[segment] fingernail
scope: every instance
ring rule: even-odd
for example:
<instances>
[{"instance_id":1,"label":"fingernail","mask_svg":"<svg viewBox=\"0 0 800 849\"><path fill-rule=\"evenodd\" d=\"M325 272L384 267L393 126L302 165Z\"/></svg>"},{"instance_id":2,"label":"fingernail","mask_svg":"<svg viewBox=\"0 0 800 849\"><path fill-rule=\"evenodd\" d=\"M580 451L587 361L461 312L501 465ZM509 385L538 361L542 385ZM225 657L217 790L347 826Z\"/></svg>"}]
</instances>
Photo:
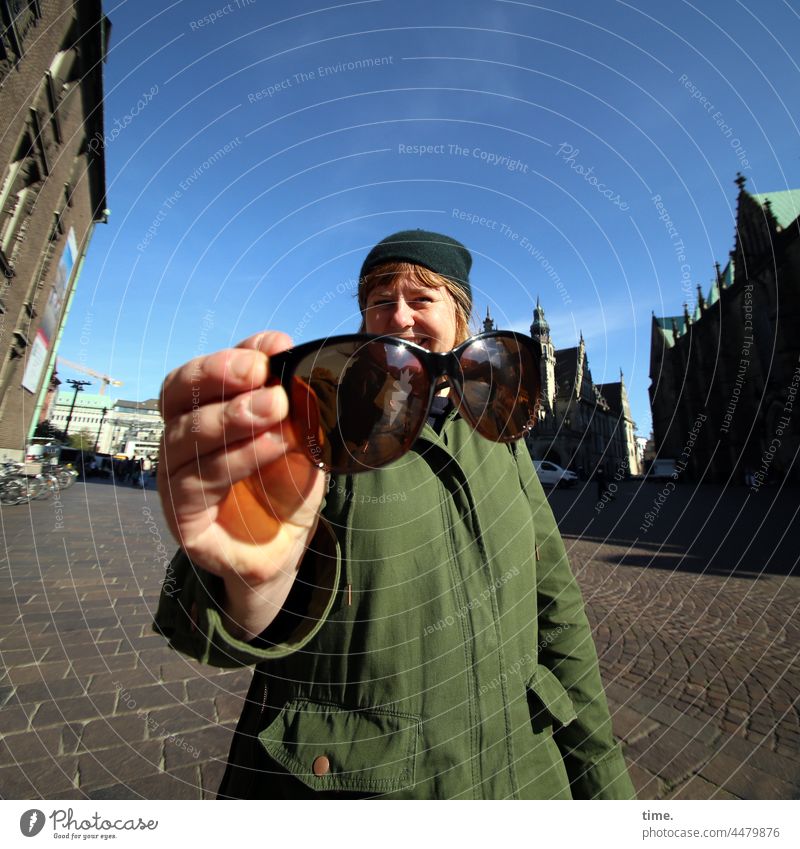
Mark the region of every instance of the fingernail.
<instances>
[{"instance_id":1,"label":"fingernail","mask_svg":"<svg viewBox=\"0 0 800 849\"><path fill-rule=\"evenodd\" d=\"M282 419L286 414L286 409L285 394L280 387L271 387L255 391L250 396L250 413L253 418L262 420L273 419ZM283 395L283 399L279 396Z\"/></svg>"},{"instance_id":2,"label":"fingernail","mask_svg":"<svg viewBox=\"0 0 800 849\"><path fill-rule=\"evenodd\" d=\"M238 379L243 380L249 376L252 370L253 364L253 358L251 353L246 351L238 351L233 353L228 361L227 367L229 372Z\"/></svg>"}]
</instances>

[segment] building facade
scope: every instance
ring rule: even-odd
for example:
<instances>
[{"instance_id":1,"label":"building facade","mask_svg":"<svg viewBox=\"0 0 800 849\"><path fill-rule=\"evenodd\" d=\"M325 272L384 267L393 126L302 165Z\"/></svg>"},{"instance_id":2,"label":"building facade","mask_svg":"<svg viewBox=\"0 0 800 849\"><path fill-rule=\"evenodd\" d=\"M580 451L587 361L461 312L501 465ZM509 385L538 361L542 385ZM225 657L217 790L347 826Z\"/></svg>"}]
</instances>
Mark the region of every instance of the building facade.
<instances>
[{"instance_id":1,"label":"building facade","mask_svg":"<svg viewBox=\"0 0 800 849\"><path fill-rule=\"evenodd\" d=\"M158 400L153 398L143 402L123 400L115 401L102 394L66 390L58 393L50 409L49 420L54 427L72 436L83 433L89 436L89 441L99 453L124 454L129 457L153 457L157 455L164 424L159 411Z\"/></svg>"},{"instance_id":2,"label":"building facade","mask_svg":"<svg viewBox=\"0 0 800 849\"><path fill-rule=\"evenodd\" d=\"M608 476L624 477L642 472L626 387L621 373L617 383L597 384L593 382L582 333L577 347L555 350L544 310L538 301L529 333L541 352L541 378L542 392L538 423L526 440L533 459L545 459L588 477L601 465ZM483 327L488 330L494 327L488 315Z\"/></svg>"},{"instance_id":3,"label":"building facade","mask_svg":"<svg viewBox=\"0 0 800 849\"><path fill-rule=\"evenodd\" d=\"M0 282L0 455L21 457L28 439L36 425L49 388L61 330L80 267L96 223L106 219L105 165L103 147L103 95L102 68L106 54L109 29L99 0L1 0L2 32L0 39L0 114L4 115L0 136Z\"/></svg>"},{"instance_id":4,"label":"building facade","mask_svg":"<svg viewBox=\"0 0 800 849\"><path fill-rule=\"evenodd\" d=\"M735 242L725 269L717 265L715 279L706 295L698 285L698 302L691 312L686 304L682 315L652 318L650 373L650 397L657 457L675 459L680 473L690 480L745 483L756 489L768 482L785 480L800 482L800 472L796 459L800 443L800 403L797 399L800 371L800 190L750 195L744 178L739 174Z\"/></svg>"}]
</instances>

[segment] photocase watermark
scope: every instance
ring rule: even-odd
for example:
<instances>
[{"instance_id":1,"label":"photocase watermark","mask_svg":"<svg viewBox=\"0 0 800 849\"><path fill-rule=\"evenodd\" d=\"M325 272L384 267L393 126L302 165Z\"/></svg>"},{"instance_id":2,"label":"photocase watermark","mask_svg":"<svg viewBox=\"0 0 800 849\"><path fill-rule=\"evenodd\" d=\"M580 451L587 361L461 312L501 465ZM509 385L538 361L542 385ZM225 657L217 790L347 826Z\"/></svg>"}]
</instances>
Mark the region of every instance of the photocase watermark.
<instances>
[{"instance_id":1,"label":"photocase watermark","mask_svg":"<svg viewBox=\"0 0 800 849\"><path fill-rule=\"evenodd\" d=\"M322 65L315 68L297 72L272 83L257 91L248 93L247 98L248 102L252 104L265 99L269 99L282 92L310 82L344 73L373 69L394 64L394 58L391 54L387 56L368 57L347 61L342 61L329 65Z\"/></svg>"},{"instance_id":2,"label":"photocase watermark","mask_svg":"<svg viewBox=\"0 0 800 849\"><path fill-rule=\"evenodd\" d=\"M572 301L557 271L540 249L526 236L519 233L506 223L469 211L453 208L451 214L453 218L497 232L517 245L524 250L540 265L542 269L555 286L561 297L564 304L569 305Z\"/></svg>"},{"instance_id":3,"label":"photocase watermark","mask_svg":"<svg viewBox=\"0 0 800 849\"><path fill-rule=\"evenodd\" d=\"M507 682L509 677L516 674L526 667L529 668L536 665L539 660L526 653L513 663L508 669L484 684L479 689L480 695L485 695L489 690L493 690ZM568 630L570 626L567 623L549 632L545 638L538 643L537 648L541 650L548 647L563 633Z\"/></svg>"},{"instance_id":4,"label":"photocase watermark","mask_svg":"<svg viewBox=\"0 0 800 849\"><path fill-rule=\"evenodd\" d=\"M159 93L159 84L154 84L150 89L142 94L128 112L121 119L115 118L111 129L104 134L99 131L95 132L88 144L89 151L95 154L100 150L107 147L116 140L119 136L135 119Z\"/></svg>"},{"instance_id":5,"label":"photocase watermark","mask_svg":"<svg viewBox=\"0 0 800 849\"><path fill-rule=\"evenodd\" d=\"M200 750L190 744L181 736L168 732L166 728L153 717L151 713L143 708L137 707L137 703L130 692L118 680L111 683L118 691L118 703L125 706L129 710L136 710L136 715L144 720L150 737L156 737L161 736L166 741L185 751L195 759L199 758Z\"/></svg>"},{"instance_id":6,"label":"photocase watermark","mask_svg":"<svg viewBox=\"0 0 800 849\"><path fill-rule=\"evenodd\" d=\"M153 831L158 828L159 820L144 820L140 817L110 819L104 818L97 811L91 816L76 820L74 811L71 807L66 809L55 808L46 818L51 820L53 838L76 839L88 839L97 838L105 840L117 838L116 832L143 831ZM32 809L24 812L20 819L20 829L23 835L33 837L41 832L46 822L44 814L40 809Z\"/></svg>"},{"instance_id":7,"label":"photocase watermark","mask_svg":"<svg viewBox=\"0 0 800 849\"><path fill-rule=\"evenodd\" d=\"M358 279L350 279L339 282L334 289L327 290L322 296L313 302L295 327L291 335L295 342L302 338L303 333L310 322L318 314L337 297L341 295L357 289L358 285Z\"/></svg>"},{"instance_id":8,"label":"photocase watermark","mask_svg":"<svg viewBox=\"0 0 800 849\"><path fill-rule=\"evenodd\" d=\"M63 505L61 498L60 488L56 487L53 497L52 506L54 511L55 523L53 527L53 531L64 530L63 511Z\"/></svg>"},{"instance_id":9,"label":"photocase watermark","mask_svg":"<svg viewBox=\"0 0 800 849\"><path fill-rule=\"evenodd\" d=\"M175 592L177 588L173 568L171 562L171 553L166 549L161 536L159 527L152 514L150 508L146 506L142 508L142 514L144 518L148 533L152 536L157 556L157 562L163 565L166 571L165 577L162 586L162 592L168 596L172 596Z\"/></svg>"},{"instance_id":10,"label":"photocase watermark","mask_svg":"<svg viewBox=\"0 0 800 849\"><path fill-rule=\"evenodd\" d=\"M191 433L198 433L200 429L200 398L201 372L197 364L193 369L190 378L191 382L192 418ZM201 327L196 348L194 354L194 359L201 357L206 351L208 347L208 331L213 328L215 312L211 310L206 309L201 321Z\"/></svg>"},{"instance_id":11,"label":"photocase watermark","mask_svg":"<svg viewBox=\"0 0 800 849\"><path fill-rule=\"evenodd\" d=\"M687 468L689 459L703 424L707 419L707 414L699 413L688 435L686 444L680 456L676 461L675 469L672 473L671 478L654 498L653 505L644 515L644 520L639 529L643 533L647 533L654 523L660 513L661 509L675 489L676 483L683 471Z\"/></svg>"},{"instance_id":12,"label":"photocase watermark","mask_svg":"<svg viewBox=\"0 0 800 849\"><path fill-rule=\"evenodd\" d=\"M327 484L328 492L334 491L343 496L348 500L354 503L369 504L378 504L403 502L407 501L407 495L405 491L397 491L382 493L378 496L372 495L357 495L339 483L332 477L330 477Z\"/></svg>"},{"instance_id":13,"label":"photocase watermark","mask_svg":"<svg viewBox=\"0 0 800 849\"><path fill-rule=\"evenodd\" d=\"M743 342L738 366L731 397L723 415L723 423L720 427L721 433L728 433L738 404L745 378L751 364L750 349L754 341L753 332L753 300L752 295L754 287L754 283L746 283L744 287L742 308L743 314Z\"/></svg>"},{"instance_id":14,"label":"photocase watermark","mask_svg":"<svg viewBox=\"0 0 800 849\"><path fill-rule=\"evenodd\" d=\"M687 260L684 242L668 211L663 202L660 194L654 194L651 199L657 210L659 219L663 222L669 236L676 256L676 261L680 264L681 280L681 288L687 300L694 295L692 284L692 275L691 266Z\"/></svg>"},{"instance_id":15,"label":"photocase watermark","mask_svg":"<svg viewBox=\"0 0 800 849\"><path fill-rule=\"evenodd\" d=\"M790 424L800 383L800 364L795 369L787 391L787 397L779 419L775 428L775 434L768 447L764 452L762 456L760 469L753 474L750 489L755 494L768 478L768 474L775 457L781 446L783 437Z\"/></svg>"},{"instance_id":16,"label":"photocase watermark","mask_svg":"<svg viewBox=\"0 0 800 849\"><path fill-rule=\"evenodd\" d=\"M519 575L520 571L518 567L514 567L495 580L492 584L485 588L481 594L460 607L455 614L450 614L431 625L426 626L423 632L423 636L427 636L434 632L443 630L453 625L459 619L464 617L472 610L481 606L483 602L487 600L501 587L513 578Z\"/></svg>"},{"instance_id":17,"label":"photocase watermark","mask_svg":"<svg viewBox=\"0 0 800 849\"><path fill-rule=\"evenodd\" d=\"M682 74L678 80L686 90L690 92L692 100L697 100L715 123L734 151L742 169L748 170L752 167L747 157L747 152L740 140L734 133L733 127L725 121L724 116L693 82L686 74Z\"/></svg>"},{"instance_id":18,"label":"photocase watermark","mask_svg":"<svg viewBox=\"0 0 800 849\"><path fill-rule=\"evenodd\" d=\"M257 0L233 0L224 6L200 18L194 20L189 23L190 30L197 31L214 24L228 15L238 10L254 5Z\"/></svg>"},{"instance_id":19,"label":"photocase watermark","mask_svg":"<svg viewBox=\"0 0 800 849\"><path fill-rule=\"evenodd\" d=\"M605 183L600 182L594 172L594 166L584 166L577 161L581 150L566 142L562 142L555 154L567 164L600 194L624 212L629 209L629 204L621 198L620 194L616 192L611 188L607 187Z\"/></svg>"},{"instance_id":20,"label":"photocase watermark","mask_svg":"<svg viewBox=\"0 0 800 849\"><path fill-rule=\"evenodd\" d=\"M474 158L490 166L504 168L510 172L527 174L531 171L529 165L521 160L510 156L506 154L489 151L479 147L467 147L454 143L418 144L412 144L398 143L398 154L421 157L447 155Z\"/></svg>"},{"instance_id":21,"label":"photocase watermark","mask_svg":"<svg viewBox=\"0 0 800 849\"><path fill-rule=\"evenodd\" d=\"M81 327L79 341L78 360L79 364L85 367L87 363L88 355L88 350L91 340L94 316L92 310L87 310Z\"/></svg>"},{"instance_id":22,"label":"photocase watermark","mask_svg":"<svg viewBox=\"0 0 800 849\"><path fill-rule=\"evenodd\" d=\"M174 206L200 177L221 159L241 145L241 139L237 136L208 157L188 175L179 182L178 186L162 203L158 212L151 223L142 239L137 245L137 250L142 253L157 235L162 224Z\"/></svg>"}]
</instances>

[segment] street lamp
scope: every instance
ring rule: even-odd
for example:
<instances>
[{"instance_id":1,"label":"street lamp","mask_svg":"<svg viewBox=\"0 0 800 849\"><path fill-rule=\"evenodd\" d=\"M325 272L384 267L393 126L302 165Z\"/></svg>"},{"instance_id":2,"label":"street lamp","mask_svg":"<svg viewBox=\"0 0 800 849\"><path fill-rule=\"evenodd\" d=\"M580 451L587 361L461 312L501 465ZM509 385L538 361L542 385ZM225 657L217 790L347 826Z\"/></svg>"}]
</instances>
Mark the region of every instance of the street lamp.
<instances>
[{"instance_id":1,"label":"street lamp","mask_svg":"<svg viewBox=\"0 0 800 849\"><path fill-rule=\"evenodd\" d=\"M69 429L78 393L83 390L83 386L90 385L90 381L85 381L72 379L68 379L66 382L70 384L75 390L64 430L68 438L69 434Z\"/></svg>"},{"instance_id":2,"label":"street lamp","mask_svg":"<svg viewBox=\"0 0 800 849\"><path fill-rule=\"evenodd\" d=\"M105 406L102 410L102 414L95 441L94 446L94 452L97 453L98 451L99 439L103 424L108 412L108 410Z\"/></svg>"}]
</instances>

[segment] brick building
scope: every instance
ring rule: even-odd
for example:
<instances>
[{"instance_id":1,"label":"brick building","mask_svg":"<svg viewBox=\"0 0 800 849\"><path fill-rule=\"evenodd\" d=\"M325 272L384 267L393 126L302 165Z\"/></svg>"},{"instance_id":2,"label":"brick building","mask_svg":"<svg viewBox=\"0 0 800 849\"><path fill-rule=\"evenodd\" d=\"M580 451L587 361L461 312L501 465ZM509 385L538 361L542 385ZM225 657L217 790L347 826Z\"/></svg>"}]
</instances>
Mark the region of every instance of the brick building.
<instances>
[{"instance_id":1,"label":"brick building","mask_svg":"<svg viewBox=\"0 0 800 849\"><path fill-rule=\"evenodd\" d=\"M756 489L767 481L789 479L800 483L800 471L796 459L800 444L800 289L800 190L750 195L744 178L739 174L735 242L724 271L717 265L716 278L705 296L698 285L698 302L692 310L685 304L683 314L652 318L650 373L650 394L655 442L659 457L679 460L680 473L693 480L743 483L748 472Z\"/></svg>"},{"instance_id":2,"label":"brick building","mask_svg":"<svg viewBox=\"0 0 800 849\"><path fill-rule=\"evenodd\" d=\"M49 390L57 346L75 284L95 223L106 220L106 191L103 140L103 92L102 67L106 56L109 27L99 0L0 0L2 31L0 38L0 114L4 115L0 136L0 286L0 455L20 457Z\"/></svg>"}]
</instances>

